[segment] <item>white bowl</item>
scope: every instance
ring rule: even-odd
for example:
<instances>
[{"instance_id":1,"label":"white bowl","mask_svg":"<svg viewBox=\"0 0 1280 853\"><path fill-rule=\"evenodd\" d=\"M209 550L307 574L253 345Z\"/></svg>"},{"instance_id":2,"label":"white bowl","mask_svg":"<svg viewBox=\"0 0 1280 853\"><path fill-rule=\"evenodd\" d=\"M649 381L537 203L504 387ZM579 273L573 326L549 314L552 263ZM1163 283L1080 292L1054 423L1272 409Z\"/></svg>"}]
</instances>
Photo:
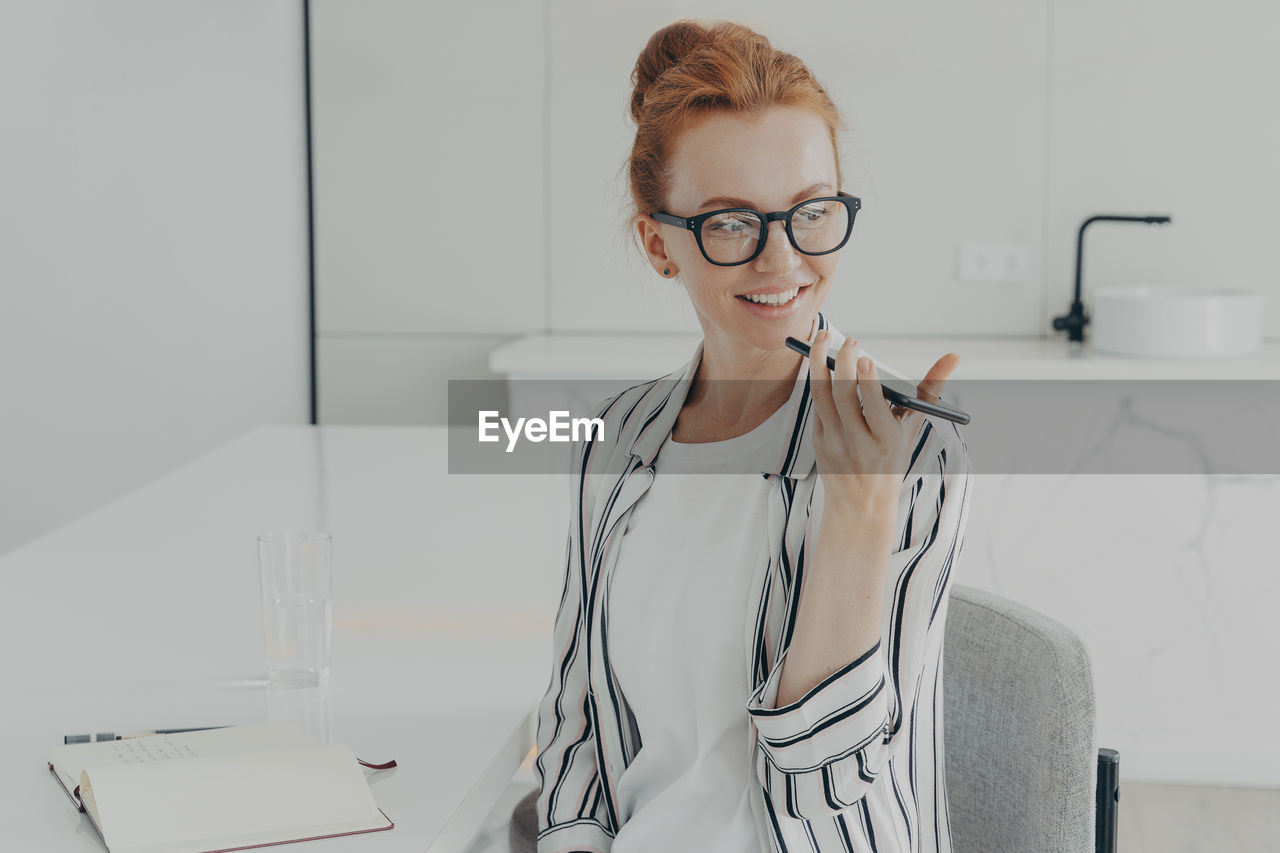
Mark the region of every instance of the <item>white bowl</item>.
<instances>
[{"instance_id":1,"label":"white bowl","mask_svg":"<svg viewBox=\"0 0 1280 853\"><path fill-rule=\"evenodd\" d=\"M1224 358L1243 356L1257 351L1261 346L1262 298L1258 292L1241 289L1183 289L1132 285L1128 286L1105 286L1094 289L1088 327L1094 351L1104 354L1163 359Z\"/></svg>"}]
</instances>

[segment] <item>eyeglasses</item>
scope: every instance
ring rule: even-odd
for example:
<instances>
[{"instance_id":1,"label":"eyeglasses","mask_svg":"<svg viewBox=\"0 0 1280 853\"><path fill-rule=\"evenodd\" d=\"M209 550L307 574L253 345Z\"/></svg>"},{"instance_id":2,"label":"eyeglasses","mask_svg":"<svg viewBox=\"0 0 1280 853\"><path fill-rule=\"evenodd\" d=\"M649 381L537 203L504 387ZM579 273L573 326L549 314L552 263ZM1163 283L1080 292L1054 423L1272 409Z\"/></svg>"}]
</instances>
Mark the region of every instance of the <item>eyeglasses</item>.
<instances>
[{"instance_id":1,"label":"eyeglasses","mask_svg":"<svg viewBox=\"0 0 1280 853\"><path fill-rule=\"evenodd\" d=\"M837 251L848 241L861 200L842 191L836 196L805 200L789 210L766 213L744 208L722 209L685 218L661 212L651 214L657 221L693 231L703 256L713 265L732 266L748 263L762 252L767 240L770 222L782 219L789 240L796 250L807 255L822 255Z\"/></svg>"}]
</instances>

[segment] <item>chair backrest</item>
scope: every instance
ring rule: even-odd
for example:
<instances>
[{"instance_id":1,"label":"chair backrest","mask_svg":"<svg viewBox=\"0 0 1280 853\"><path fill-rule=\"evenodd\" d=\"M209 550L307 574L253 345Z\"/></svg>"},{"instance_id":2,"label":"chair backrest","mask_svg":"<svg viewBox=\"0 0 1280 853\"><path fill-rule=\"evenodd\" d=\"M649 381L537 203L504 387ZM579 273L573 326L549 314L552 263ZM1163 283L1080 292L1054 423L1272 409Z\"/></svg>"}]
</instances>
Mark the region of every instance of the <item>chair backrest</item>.
<instances>
[{"instance_id":1,"label":"chair backrest","mask_svg":"<svg viewBox=\"0 0 1280 853\"><path fill-rule=\"evenodd\" d=\"M943 661L944 755L953 846L956 853L1095 853L1097 750L1095 739L1095 709L1092 674L1087 649L1069 629L1045 615L1003 597L971 587L953 584L948 608Z\"/></svg>"}]
</instances>

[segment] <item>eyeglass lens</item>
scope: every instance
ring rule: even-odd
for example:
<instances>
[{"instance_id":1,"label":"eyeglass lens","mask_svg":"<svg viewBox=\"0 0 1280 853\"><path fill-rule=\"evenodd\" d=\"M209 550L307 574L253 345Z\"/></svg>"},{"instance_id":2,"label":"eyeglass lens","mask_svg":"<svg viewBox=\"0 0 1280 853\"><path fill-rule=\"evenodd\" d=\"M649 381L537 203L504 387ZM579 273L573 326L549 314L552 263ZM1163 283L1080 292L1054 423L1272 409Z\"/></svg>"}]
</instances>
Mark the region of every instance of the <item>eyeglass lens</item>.
<instances>
[{"instance_id":1,"label":"eyeglass lens","mask_svg":"<svg viewBox=\"0 0 1280 853\"><path fill-rule=\"evenodd\" d=\"M702 245L709 259L721 263L731 263L744 261L755 253L764 225L760 217L752 213L743 211L731 211L706 219L701 228ZM800 207L791 214L791 229L797 246L802 252L819 253L831 251L844 239L847 230L849 211L844 203L828 200L818 200Z\"/></svg>"}]
</instances>

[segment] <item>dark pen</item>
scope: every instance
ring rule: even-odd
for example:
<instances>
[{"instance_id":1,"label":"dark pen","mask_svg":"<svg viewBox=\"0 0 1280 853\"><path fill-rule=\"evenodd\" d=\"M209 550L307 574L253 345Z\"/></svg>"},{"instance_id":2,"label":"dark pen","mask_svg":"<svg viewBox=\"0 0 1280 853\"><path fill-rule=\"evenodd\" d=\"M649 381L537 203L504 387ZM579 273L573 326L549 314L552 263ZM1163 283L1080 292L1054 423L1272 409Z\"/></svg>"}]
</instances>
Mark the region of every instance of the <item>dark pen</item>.
<instances>
[{"instance_id":1,"label":"dark pen","mask_svg":"<svg viewBox=\"0 0 1280 853\"><path fill-rule=\"evenodd\" d=\"M64 745L113 741L153 735L177 734L181 733L210 730L223 727L202 727L196 728L172 729L136 732L121 734L109 732L103 733L76 735L64 735Z\"/></svg>"},{"instance_id":2,"label":"dark pen","mask_svg":"<svg viewBox=\"0 0 1280 853\"><path fill-rule=\"evenodd\" d=\"M925 401L892 387L891 384L900 384L891 379L881 378L882 394L892 404L949 420L964 425L970 422L969 414L938 402ZM810 355L810 346L794 337L787 337L785 342L788 347L805 356ZM827 357L827 365L833 372L836 367L836 360L830 353Z\"/></svg>"}]
</instances>

